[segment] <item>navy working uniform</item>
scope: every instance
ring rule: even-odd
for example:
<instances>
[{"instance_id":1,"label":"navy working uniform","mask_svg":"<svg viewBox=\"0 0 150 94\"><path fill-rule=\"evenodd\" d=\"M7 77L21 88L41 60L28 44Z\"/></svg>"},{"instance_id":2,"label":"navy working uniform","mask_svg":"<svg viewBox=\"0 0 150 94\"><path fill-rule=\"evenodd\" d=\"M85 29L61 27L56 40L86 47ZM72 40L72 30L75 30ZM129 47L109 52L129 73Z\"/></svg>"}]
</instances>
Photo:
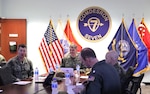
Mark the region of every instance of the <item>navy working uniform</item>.
<instances>
[{"instance_id":1,"label":"navy working uniform","mask_svg":"<svg viewBox=\"0 0 150 94\"><path fill-rule=\"evenodd\" d=\"M106 63L105 64L105 60L104 60L102 61L101 61L95 64L92 69L89 75L88 84L87 84L85 89L83 93L84 94L121 94L121 89L120 78L118 73L114 67L113 66Z\"/></svg>"}]
</instances>

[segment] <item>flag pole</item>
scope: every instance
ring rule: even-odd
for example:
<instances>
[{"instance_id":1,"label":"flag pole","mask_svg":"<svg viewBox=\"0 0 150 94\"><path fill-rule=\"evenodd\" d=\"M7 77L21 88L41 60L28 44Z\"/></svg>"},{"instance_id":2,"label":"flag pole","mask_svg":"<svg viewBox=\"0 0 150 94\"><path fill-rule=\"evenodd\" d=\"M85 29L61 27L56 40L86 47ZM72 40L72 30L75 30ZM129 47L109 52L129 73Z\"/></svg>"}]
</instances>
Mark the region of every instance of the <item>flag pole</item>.
<instances>
[{"instance_id":1,"label":"flag pole","mask_svg":"<svg viewBox=\"0 0 150 94\"><path fill-rule=\"evenodd\" d=\"M135 18L135 13L131 14L133 15L133 18Z\"/></svg>"},{"instance_id":2,"label":"flag pole","mask_svg":"<svg viewBox=\"0 0 150 94\"><path fill-rule=\"evenodd\" d=\"M69 14L67 14L67 20L69 18Z\"/></svg>"},{"instance_id":3,"label":"flag pole","mask_svg":"<svg viewBox=\"0 0 150 94\"><path fill-rule=\"evenodd\" d=\"M122 18L121 30L121 34L120 47L120 56L122 59L123 55L122 48L123 44L122 46L123 34L123 28L124 22L124 18Z\"/></svg>"},{"instance_id":4,"label":"flag pole","mask_svg":"<svg viewBox=\"0 0 150 94\"><path fill-rule=\"evenodd\" d=\"M142 18L144 18L144 14L143 12Z\"/></svg>"}]
</instances>

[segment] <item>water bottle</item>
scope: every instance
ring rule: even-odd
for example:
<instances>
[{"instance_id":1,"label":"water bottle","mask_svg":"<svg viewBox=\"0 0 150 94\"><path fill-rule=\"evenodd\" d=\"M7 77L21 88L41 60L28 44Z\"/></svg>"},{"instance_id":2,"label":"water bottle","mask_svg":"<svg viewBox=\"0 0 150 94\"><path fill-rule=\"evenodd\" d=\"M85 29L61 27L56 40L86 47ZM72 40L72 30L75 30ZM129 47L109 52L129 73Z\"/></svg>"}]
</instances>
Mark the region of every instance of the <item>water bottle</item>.
<instances>
[{"instance_id":1,"label":"water bottle","mask_svg":"<svg viewBox=\"0 0 150 94\"><path fill-rule=\"evenodd\" d=\"M52 68L50 66L49 70L49 74L53 74L53 72L54 72Z\"/></svg>"},{"instance_id":2,"label":"water bottle","mask_svg":"<svg viewBox=\"0 0 150 94\"><path fill-rule=\"evenodd\" d=\"M38 68L36 66L34 73L35 81L37 81L38 80L39 72Z\"/></svg>"},{"instance_id":3,"label":"water bottle","mask_svg":"<svg viewBox=\"0 0 150 94\"><path fill-rule=\"evenodd\" d=\"M34 88L35 92L38 92L39 90L39 84L37 83L35 83L35 87Z\"/></svg>"},{"instance_id":4,"label":"water bottle","mask_svg":"<svg viewBox=\"0 0 150 94\"><path fill-rule=\"evenodd\" d=\"M79 77L80 75L80 65L76 65L76 70Z\"/></svg>"},{"instance_id":5,"label":"water bottle","mask_svg":"<svg viewBox=\"0 0 150 94\"><path fill-rule=\"evenodd\" d=\"M51 83L52 93L53 94L58 94L58 85L56 77L55 79L54 77Z\"/></svg>"},{"instance_id":6,"label":"water bottle","mask_svg":"<svg viewBox=\"0 0 150 94\"><path fill-rule=\"evenodd\" d=\"M57 63L55 67L56 68L56 72L59 72L60 71L60 67Z\"/></svg>"},{"instance_id":7,"label":"water bottle","mask_svg":"<svg viewBox=\"0 0 150 94\"><path fill-rule=\"evenodd\" d=\"M68 86L71 84L70 75L69 71L67 70L65 73L65 85Z\"/></svg>"},{"instance_id":8,"label":"water bottle","mask_svg":"<svg viewBox=\"0 0 150 94\"><path fill-rule=\"evenodd\" d=\"M76 67L76 74L75 75L76 79L76 83L79 83L80 81L80 65L77 64Z\"/></svg>"}]
</instances>

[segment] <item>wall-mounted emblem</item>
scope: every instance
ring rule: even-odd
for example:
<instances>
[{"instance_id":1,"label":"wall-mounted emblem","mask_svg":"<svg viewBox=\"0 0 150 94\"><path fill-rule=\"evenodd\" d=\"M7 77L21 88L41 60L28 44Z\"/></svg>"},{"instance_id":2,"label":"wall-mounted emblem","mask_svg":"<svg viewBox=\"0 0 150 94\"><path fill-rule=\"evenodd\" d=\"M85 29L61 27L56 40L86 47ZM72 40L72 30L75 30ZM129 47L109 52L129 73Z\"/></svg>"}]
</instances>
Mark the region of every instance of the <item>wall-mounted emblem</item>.
<instances>
[{"instance_id":1,"label":"wall-mounted emblem","mask_svg":"<svg viewBox=\"0 0 150 94\"><path fill-rule=\"evenodd\" d=\"M111 27L111 19L108 13L103 9L99 7L93 6L94 7L90 7L83 10L78 17L77 24L77 26L78 30L84 39L92 41L95 41L103 39L104 36L106 36Z\"/></svg>"}]
</instances>

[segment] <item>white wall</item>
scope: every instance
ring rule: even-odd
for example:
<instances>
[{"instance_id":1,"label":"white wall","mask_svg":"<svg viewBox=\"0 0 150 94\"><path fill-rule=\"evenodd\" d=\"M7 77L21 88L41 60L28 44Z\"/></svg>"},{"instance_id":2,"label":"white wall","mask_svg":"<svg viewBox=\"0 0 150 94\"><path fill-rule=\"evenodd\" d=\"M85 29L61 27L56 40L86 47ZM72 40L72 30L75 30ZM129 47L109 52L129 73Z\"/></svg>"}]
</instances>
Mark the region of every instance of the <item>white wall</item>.
<instances>
[{"instance_id":1,"label":"white wall","mask_svg":"<svg viewBox=\"0 0 150 94\"><path fill-rule=\"evenodd\" d=\"M0 18L2 15L1 13L2 9L1 0L0 1Z\"/></svg>"},{"instance_id":2,"label":"white wall","mask_svg":"<svg viewBox=\"0 0 150 94\"><path fill-rule=\"evenodd\" d=\"M65 26L68 14L70 19L73 33L76 38L83 47L90 47L94 49L99 59L100 60L104 59L105 54L107 50L107 47L112 39L118 28L122 20L122 16L123 18L124 16L127 27L131 24L132 18L135 18L137 26L139 24L143 16L145 19L145 21L150 31L150 11L149 13L150 5L149 7L150 1L148 0L62 0L64 1L58 0L1 0L0 4L1 4L2 9L0 12L1 13L3 17L10 18L26 18L27 20L27 44L28 48L27 52L28 58L32 60L34 67L38 66L41 74L45 72L43 65L38 49L39 46L44 33L48 25L50 18L53 20L54 27L56 28L59 17L62 21L64 26ZM86 41L82 39L77 31L76 25L76 21L78 16L81 12L84 9L91 6L98 6L103 8L104 9L109 13L112 20L112 27L110 32L106 38L96 43L91 43ZM144 80L150 80L148 77Z\"/></svg>"}]
</instances>

